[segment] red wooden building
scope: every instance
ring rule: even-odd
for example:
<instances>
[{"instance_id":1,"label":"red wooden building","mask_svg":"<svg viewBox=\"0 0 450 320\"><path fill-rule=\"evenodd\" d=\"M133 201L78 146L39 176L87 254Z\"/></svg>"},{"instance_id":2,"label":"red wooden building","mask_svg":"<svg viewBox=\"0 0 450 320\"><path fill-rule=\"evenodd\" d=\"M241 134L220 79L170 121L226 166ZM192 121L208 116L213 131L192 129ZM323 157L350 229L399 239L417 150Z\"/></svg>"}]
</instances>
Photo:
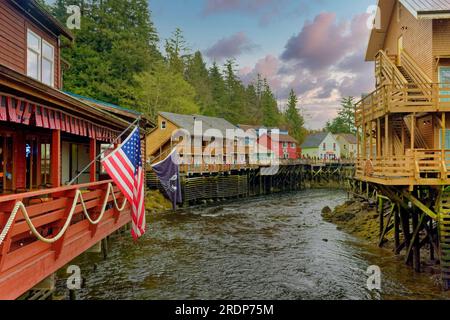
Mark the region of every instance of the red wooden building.
<instances>
[{"instance_id":1,"label":"red wooden building","mask_svg":"<svg viewBox=\"0 0 450 320\"><path fill-rule=\"evenodd\" d=\"M276 156L280 159L285 160L296 160L300 158L301 149L300 149L297 141L292 137L288 134L280 133L278 139L279 137L278 148L274 145L271 138L267 134L263 134L258 140L258 143L263 146L270 150L274 151Z\"/></svg>"},{"instance_id":2,"label":"red wooden building","mask_svg":"<svg viewBox=\"0 0 450 320\"><path fill-rule=\"evenodd\" d=\"M76 180L74 185L66 186L102 150L130 125L130 121L138 118L139 114L96 101L63 92L60 52L60 37L74 41L71 33L33 0L0 0L0 299L15 299L105 237L130 221L129 204L122 206L123 198L111 181L99 181L102 173L98 162ZM39 240L36 232L44 238Z\"/></svg>"}]
</instances>

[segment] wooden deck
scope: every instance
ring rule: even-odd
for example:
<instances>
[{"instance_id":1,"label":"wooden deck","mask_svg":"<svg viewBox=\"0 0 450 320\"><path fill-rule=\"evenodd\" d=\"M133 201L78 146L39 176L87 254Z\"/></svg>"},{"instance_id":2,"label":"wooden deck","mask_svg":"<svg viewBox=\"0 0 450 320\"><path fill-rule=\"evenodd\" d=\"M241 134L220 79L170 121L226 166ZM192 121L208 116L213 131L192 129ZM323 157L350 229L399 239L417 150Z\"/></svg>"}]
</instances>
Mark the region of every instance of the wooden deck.
<instances>
[{"instance_id":1,"label":"wooden deck","mask_svg":"<svg viewBox=\"0 0 450 320\"><path fill-rule=\"evenodd\" d=\"M401 186L422 185L437 186L450 184L450 150L415 150L409 152L404 156L396 156L368 159L361 159L357 162L356 171L356 178L363 181L371 182L386 185L397 185Z\"/></svg>"},{"instance_id":2,"label":"wooden deck","mask_svg":"<svg viewBox=\"0 0 450 320\"><path fill-rule=\"evenodd\" d=\"M115 207L112 193L107 192L113 181L104 181L89 184L51 189L28 193L0 196L0 233L9 219L14 208L20 201L24 204L32 224L41 235L47 239L55 238L67 221L78 190L81 191L85 206L90 218L99 220L97 224L90 223L84 213L83 206L78 199L70 223L65 233L53 243L47 243L37 239L32 233L30 228L22 211L18 212L4 240L0 245L0 299L16 299L75 258L118 229L130 222L131 218L129 203L120 211ZM123 196L115 186L113 189L120 206L123 202ZM99 217L108 195L103 217Z\"/></svg>"}]
</instances>

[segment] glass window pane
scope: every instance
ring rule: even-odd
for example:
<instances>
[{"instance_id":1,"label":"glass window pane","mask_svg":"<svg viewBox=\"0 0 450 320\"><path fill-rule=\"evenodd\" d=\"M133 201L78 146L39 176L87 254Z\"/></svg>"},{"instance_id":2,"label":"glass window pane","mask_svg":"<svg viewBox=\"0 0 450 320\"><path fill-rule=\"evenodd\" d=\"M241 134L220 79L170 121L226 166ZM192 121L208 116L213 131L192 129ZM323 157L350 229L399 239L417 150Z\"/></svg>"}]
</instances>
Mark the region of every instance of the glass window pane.
<instances>
[{"instance_id":1,"label":"glass window pane","mask_svg":"<svg viewBox=\"0 0 450 320\"><path fill-rule=\"evenodd\" d=\"M30 31L28 31L27 41L28 47L29 48L34 50L35 51L40 52L40 38L38 37Z\"/></svg>"},{"instance_id":2,"label":"glass window pane","mask_svg":"<svg viewBox=\"0 0 450 320\"><path fill-rule=\"evenodd\" d=\"M43 41L43 48L42 53L43 57L48 59L48 60L52 61L54 60L53 47L47 43Z\"/></svg>"},{"instance_id":3,"label":"glass window pane","mask_svg":"<svg viewBox=\"0 0 450 320\"><path fill-rule=\"evenodd\" d=\"M43 59L42 62L42 82L48 85L52 85L53 83L53 63L45 59Z\"/></svg>"},{"instance_id":4,"label":"glass window pane","mask_svg":"<svg viewBox=\"0 0 450 320\"><path fill-rule=\"evenodd\" d=\"M39 79L39 57L37 54L30 50L28 50L27 61L27 75L33 78L38 79Z\"/></svg>"}]
</instances>

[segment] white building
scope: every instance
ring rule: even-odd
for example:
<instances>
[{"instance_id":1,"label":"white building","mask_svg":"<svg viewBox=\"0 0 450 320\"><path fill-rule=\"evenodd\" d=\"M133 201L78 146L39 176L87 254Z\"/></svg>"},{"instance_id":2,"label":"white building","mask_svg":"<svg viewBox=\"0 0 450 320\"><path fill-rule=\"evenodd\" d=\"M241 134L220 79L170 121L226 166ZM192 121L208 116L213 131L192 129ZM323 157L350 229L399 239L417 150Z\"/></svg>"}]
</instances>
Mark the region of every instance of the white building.
<instances>
[{"instance_id":1,"label":"white building","mask_svg":"<svg viewBox=\"0 0 450 320\"><path fill-rule=\"evenodd\" d=\"M336 134L335 137L339 144L341 152L341 156L340 157L344 159L355 159L357 156L357 139L356 135L352 134Z\"/></svg>"},{"instance_id":2,"label":"white building","mask_svg":"<svg viewBox=\"0 0 450 320\"><path fill-rule=\"evenodd\" d=\"M340 159L341 151L340 145L333 134L328 132L323 132L315 134L309 135L301 146L302 150L302 158L319 159L324 159L328 160L333 159Z\"/></svg>"}]
</instances>

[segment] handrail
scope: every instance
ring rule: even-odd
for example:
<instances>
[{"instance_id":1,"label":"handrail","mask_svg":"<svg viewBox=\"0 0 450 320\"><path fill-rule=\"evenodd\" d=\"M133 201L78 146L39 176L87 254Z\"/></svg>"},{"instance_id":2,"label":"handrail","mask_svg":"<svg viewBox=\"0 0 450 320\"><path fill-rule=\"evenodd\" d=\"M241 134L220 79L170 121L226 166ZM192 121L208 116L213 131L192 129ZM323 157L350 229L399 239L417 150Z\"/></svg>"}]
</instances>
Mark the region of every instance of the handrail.
<instances>
[{"instance_id":1,"label":"handrail","mask_svg":"<svg viewBox=\"0 0 450 320\"><path fill-rule=\"evenodd\" d=\"M67 192L73 190L89 188L96 187L103 185L108 185L109 183L113 183L113 180L105 180L101 181L69 186L64 186L55 188L43 189L43 190L20 193L8 195L0 195L0 203L12 201L17 200L21 200L24 198L32 198L41 196L53 193Z\"/></svg>"},{"instance_id":2,"label":"handrail","mask_svg":"<svg viewBox=\"0 0 450 320\"><path fill-rule=\"evenodd\" d=\"M409 75L413 77L415 84L426 84L434 82L429 78L429 77L417 64L412 57L408 54L406 50L403 49L400 58L402 65L407 71Z\"/></svg>"},{"instance_id":3,"label":"handrail","mask_svg":"<svg viewBox=\"0 0 450 320\"><path fill-rule=\"evenodd\" d=\"M408 82L403 75L392 61L387 55L384 50L380 50L376 56L377 70L377 74L383 79L384 78L388 80L392 84L408 84ZM379 83L380 86L386 83Z\"/></svg>"}]
</instances>

